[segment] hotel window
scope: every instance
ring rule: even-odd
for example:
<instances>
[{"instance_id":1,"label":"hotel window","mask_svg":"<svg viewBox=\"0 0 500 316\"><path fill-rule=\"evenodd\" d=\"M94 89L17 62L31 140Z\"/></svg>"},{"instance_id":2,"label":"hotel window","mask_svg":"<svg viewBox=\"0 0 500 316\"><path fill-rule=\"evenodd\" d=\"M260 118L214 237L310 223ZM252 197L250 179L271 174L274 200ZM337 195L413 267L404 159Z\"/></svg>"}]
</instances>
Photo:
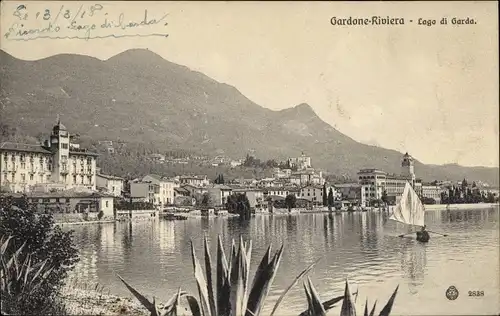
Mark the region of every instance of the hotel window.
<instances>
[{"instance_id":1,"label":"hotel window","mask_svg":"<svg viewBox=\"0 0 500 316\"><path fill-rule=\"evenodd\" d=\"M68 144L66 143L61 143L61 148L64 149L68 149Z\"/></svg>"},{"instance_id":2,"label":"hotel window","mask_svg":"<svg viewBox=\"0 0 500 316\"><path fill-rule=\"evenodd\" d=\"M34 175L32 174L30 174L30 181L33 181L34 179Z\"/></svg>"},{"instance_id":3,"label":"hotel window","mask_svg":"<svg viewBox=\"0 0 500 316\"><path fill-rule=\"evenodd\" d=\"M77 180L77 178L75 174L73 177L73 183L76 184Z\"/></svg>"},{"instance_id":4,"label":"hotel window","mask_svg":"<svg viewBox=\"0 0 500 316\"><path fill-rule=\"evenodd\" d=\"M15 176L14 172L11 176L11 181L14 182L15 180Z\"/></svg>"},{"instance_id":5,"label":"hotel window","mask_svg":"<svg viewBox=\"0 0 500 316\"><path fill-rule=\"evenodd\" d=\"M105 201L105 205L107 209L108 206L108 201Z\"/></svg>"},{"instance_id":6,"label":"hotel window","mask_svg":"<svg viewBox=\"0 0 500 316\"><path fill-rule=\"evenodd\" d=\"M21 179L23 183L24 183L26 179L25 178L25 174L23 174L25 173L21 174Z\"/></svg>"},{"instance_id":7,"label":"hotel window","mask_svg":"<svg viewBox=\"0 0 500 316\"><path fill-rule=\"evenodd\" d=\"M6 153L4 153L4 161L7 162L8 160L8 154Z\"/></svg>"},{"instance_id":8,"label":"hotel window","mask_svg":"<svg viewBox=\"0 0 500 316\"><path fill-rule=\"evenodd\" d=\"M89 158L87 158L87 164L90 165L92 164L92 160L89 156Z\"/></svg>"},{"instance_id":9,"label":"hotel window","mask_svg":"<svg viewBox=\"0 0 500 316\"><path fill-rule=\"evenodd\" d=\"M48 175L46 175L46 182L50 182L50 176Z\"/></svg>"}]
</instances>

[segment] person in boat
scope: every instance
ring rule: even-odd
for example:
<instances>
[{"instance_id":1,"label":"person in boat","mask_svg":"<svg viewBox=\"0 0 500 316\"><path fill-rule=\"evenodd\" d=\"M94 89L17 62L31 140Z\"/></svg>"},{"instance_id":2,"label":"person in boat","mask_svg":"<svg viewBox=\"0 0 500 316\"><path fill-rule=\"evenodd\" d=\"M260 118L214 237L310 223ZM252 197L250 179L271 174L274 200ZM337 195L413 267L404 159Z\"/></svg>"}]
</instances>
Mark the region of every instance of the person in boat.
<instances>
[{"instance_id":1,"label":"person in boat","mask_svg":"<svg viewBox=\"0 0 500 316\"><path fill-rule=\"evenodd\" d=\"M426 225L422 226L421 230L416 232L417 238L415 238L419 241L424 242L428 242L430 238L430 236L428 232L426 230Z\"/></svg>"}]
</instances>

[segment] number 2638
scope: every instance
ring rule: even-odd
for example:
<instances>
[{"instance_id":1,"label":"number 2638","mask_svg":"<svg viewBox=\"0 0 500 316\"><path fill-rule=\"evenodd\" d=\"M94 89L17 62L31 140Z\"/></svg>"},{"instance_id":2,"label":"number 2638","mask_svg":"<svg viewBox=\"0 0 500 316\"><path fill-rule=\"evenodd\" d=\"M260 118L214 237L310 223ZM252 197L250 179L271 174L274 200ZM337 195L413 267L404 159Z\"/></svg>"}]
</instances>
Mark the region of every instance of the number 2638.
<instances>
[{"instance_id":1,"label":"number 2638","mask_svg":"<svg viewBox=\"0 0 500 316\"><path fill-rule=\"evenodd\" d=\"M468 291L468 296L475 297L480 297L484 296L484 291Z\"/></svg>"}]
</instances>

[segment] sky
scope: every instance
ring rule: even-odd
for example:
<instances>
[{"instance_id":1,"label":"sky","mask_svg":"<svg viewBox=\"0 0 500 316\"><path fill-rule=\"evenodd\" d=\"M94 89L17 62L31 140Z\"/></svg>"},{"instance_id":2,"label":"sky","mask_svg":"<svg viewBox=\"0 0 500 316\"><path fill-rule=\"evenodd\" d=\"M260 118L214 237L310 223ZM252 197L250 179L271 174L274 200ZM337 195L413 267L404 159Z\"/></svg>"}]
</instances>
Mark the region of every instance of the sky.
<instances>
[{"instance_id":1,"label":"sky","mask_svg":"<svg viewBox=\"0 0 500 316\"><path fill-rule=\"evenodd\" d=\"M112 2L26 2L2 1L0 48L19 59L34 60L62 53L85 54L104 60L130 48L147 48L168 60L201 72L216 80L234 86L247 97L262 106L276 111L307 102L323 120L357 141L410 153L422 162L433 164L456 163L467 166L499 166L499 149L498 2L311 2L237 2ZM332 26L331 18L369 18L373 16L405 18L405 25ZM146 26L101 28L102 24L117 24L121 13L123 25L132 21L141 22L144 18L147 9L147 21L160 20ZM19 29L45 29L51 22L53 27L40 34L16 35ZM451 24L454 17L475 19L475 24ZM418 19L437 20L433 26L418 25ZM95 24L95 30L76 29ZM439 24L444 16L449 24ZM16 12L20 4L26 7Z\"/></svg>"}]
</instances>

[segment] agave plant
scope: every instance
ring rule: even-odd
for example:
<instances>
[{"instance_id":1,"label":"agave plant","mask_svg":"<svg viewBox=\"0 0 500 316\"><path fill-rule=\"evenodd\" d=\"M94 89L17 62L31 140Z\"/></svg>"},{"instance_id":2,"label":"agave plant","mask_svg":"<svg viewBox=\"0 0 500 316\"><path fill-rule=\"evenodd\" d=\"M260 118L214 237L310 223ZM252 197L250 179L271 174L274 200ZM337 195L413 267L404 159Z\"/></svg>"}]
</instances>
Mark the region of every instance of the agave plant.
<instances>
[{"instance_id":1,"label":"agave plant","mask_svg":"<svg viewBox=\"0 0 500 316\"><path fill-rule=\"evenodd\" d=\"M0 241L0 273L0 288L2 296L2 313L7 312L12 308L15 308L19 302L27 300L42 284L47 278L54 269L47 265L47 260L33 264L30 254L25 255L24 260L21 258L23 255L24 244L11 253L7 251L12 236L5 238L3 235Z\"/></svg>"},{"instance_id":2,"label":"agave plant","mask_svg":"<svg viewBox=\"0 0 500 316\"><path fill-rule=\"evenodd\" d=\"M308 303L308 309L300 314L299 316L322 316L326 315L326 311L328 310L329 304L334 304L343 299L340 316L356 316L356 311L354 302L352 302L352 298L347 280L346 279L345 286L344 295L333 299L325 303L321 303L319 296L310 279L308 277L308 282L304 283L304 287ZM399 287L397 286L384 308L380 311L379 316L389 316ZM371 310L370 314L368 314L368 301L365 302L364 316L374 316L376 304L376 300Z\"/></svg>"},{"instance_id":3,"label":"agave plant","mask_svg":"<svg viewBox=\"0 0 500 316\"><path fill-rule=\"evenodd\" d=\"M272 256L270 245L257 268L250 287L249 281L250 263L252 246L252 242L244 243L240 237L238 250L233 239L228 261L219 235L218 241L216 267L216 275L212 273L212 260L207 239L204 240L204 252L205 274L197 257L192 242L191 246L194 274L198 291L198 298L187 294L179 289L178 293L172 297L164 307L165 311L161 314L155 300L151 302L131 286L118 276L136 298L150 311L152 316L170 316L177 315L177 309L181 297L186 297L192 316L257 316L261 314L264 302L267 297L283 254L283 245ZM344 295L336 297L324 302L320 301L319 296L309 277L304 285L309 308L299 316L319 316L326 315L326 312L336 306L335 304L343 300L341 316L348 316L355 315L355 308L350 295L347 281ZM295 284L312 269L317 261L302 271L282 293L271 311L270 316L273 316L286 295ZM397 287L391 298L380 314L384 316L389 315L397 291ZM373 316L375 305L370 315Z\"/></svg>"}]
</instances>

